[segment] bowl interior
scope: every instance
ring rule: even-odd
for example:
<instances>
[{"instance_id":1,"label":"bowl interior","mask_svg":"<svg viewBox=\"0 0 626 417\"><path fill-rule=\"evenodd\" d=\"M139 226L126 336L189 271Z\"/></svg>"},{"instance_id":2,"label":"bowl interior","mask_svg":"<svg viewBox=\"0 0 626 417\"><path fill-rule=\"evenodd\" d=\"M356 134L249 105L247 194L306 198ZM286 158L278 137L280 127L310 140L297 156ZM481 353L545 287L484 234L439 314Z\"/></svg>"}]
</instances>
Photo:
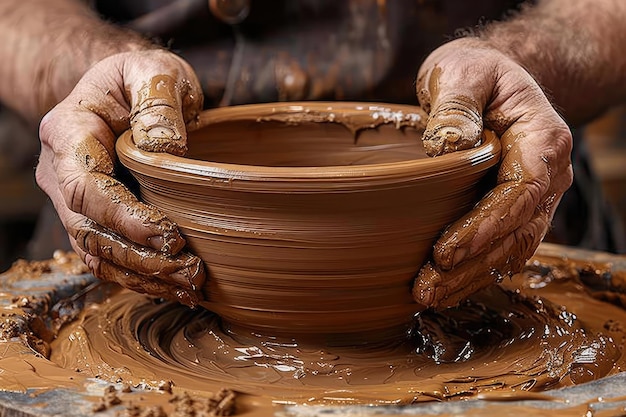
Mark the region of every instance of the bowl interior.
<instances>
[{"instance_id":1,"label":"bowl interior","mask_svg":"<svg viewBox=\"0 0 626 417\"><path fill-rule=\"evenodd\" d=\"M200 132L190 134L187 158L227 164L274 167L318 167L366 165L407 161L428 158L421 143L423 128L399 129L387 124L378 128L352 132L342 124L306 122L295 125L274 121L259 122L253 121L228 121L206 125Z\"/></svg>"},{"instance_id":2,"label":"bowl interior","mask_svg":"<svg viewBox=\"0 0 626 417\"><path fill-rule=\"evenodd\" d=\"M321 167L367 165L415 160L427 157L421 142L426 116L419 108L406 106L388 107L381 105L362 106L356 103L308 103L304 104L239 106L229 119L220 114L220 109L210 112L200 123L203 127L200 132L190 133L188 158L227 164L275 167Z\"/></svg>"}]
</instances>

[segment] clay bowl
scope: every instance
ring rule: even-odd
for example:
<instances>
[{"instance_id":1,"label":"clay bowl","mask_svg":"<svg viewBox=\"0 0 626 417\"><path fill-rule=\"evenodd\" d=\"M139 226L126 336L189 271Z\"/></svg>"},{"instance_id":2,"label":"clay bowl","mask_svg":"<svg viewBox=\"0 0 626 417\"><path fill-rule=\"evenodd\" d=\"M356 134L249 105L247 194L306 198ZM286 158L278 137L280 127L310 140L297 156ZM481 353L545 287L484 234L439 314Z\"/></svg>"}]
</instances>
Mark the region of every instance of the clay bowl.
<instances>
[{"instance_id":1,"label":"clay bowl","mask_svg":"<svg viewBox=\"0 0 626 417\"><path fill-rule=\"evenodd\" d=\"M479 147L433 158L426 156L421 141L426 115L417 107L391 104L302 102L238 106L209 110L201 114L199 128L189 134L187 158L138 150L129 131L122 135L116 146L119 158L139 182L142 200L158 207L178 224L188 243L188 249L203 259L209 273L203 306L217 313L230 329L243 329L265 334L324 337L328 341L388 338L406 331L419 307L412 299L411 288L416 273L424 262L441 230L470 209L478 198L476 184L499 159L499 140L487 131Z\"/></svg>"}]
</instances>

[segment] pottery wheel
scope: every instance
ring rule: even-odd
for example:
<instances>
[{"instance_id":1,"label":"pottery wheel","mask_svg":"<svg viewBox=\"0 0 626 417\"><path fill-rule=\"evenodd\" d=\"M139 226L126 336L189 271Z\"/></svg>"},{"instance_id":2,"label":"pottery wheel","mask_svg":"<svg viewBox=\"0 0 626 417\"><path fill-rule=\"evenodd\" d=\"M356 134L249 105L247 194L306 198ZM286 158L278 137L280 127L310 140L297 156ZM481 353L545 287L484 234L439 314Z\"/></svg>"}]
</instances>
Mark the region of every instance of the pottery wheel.
<instances>
[{"instance_id":1,"label":"pottery wheel","mask_svg":"<svg viewBox=\"0 0 626 417\"><path fill-rule=\"evenodd\" d=\"M585 284L580 296L564 293L554 304L557 308L568 299L569 306L560 313L563 323L580 322L581 334L573 332L571 351L574 365L558 375L558 361L553 362L555 380L538 375L534 381L549 381L544 388L535 391L532 386L521 386L516 390L487 389L447 396L445 390L457 385L448 383L435 400L450 400L445 402L426 401L423 395L426 387L411 386L399 372L390 374L388 383L406 391L397 397L408 400L394 403L376 395L366 381L346 387L352 394L328 393L323 401L261 401L253 395L255 391L266 391L274 398L297 398L298 385L284 380L264 381L263 371L267 366L259 367L260 381L237 384L237 369L226 372L222 381L223 388L235 388L242 400L235 415L278 415L282 416L351 415L451 414L482 415L486 413L507 413L546 414L556 409L569 414L584 415L586 411L623 410L626 405L623 395L626 377L621 371L623 340L615 340L623 331L618 315L622 314L620 286L622 277L626 276L626 258L544 244L530 262L522 294L531 307L542 300L531 294L559 283L564 277L558 274L576 273L580 282ZM66 367L60 366L55 350L72 338L81 337L81 332L66 332L87 310L119 300L115 289L96 285L93 277L64 254L58 254L54 261L21 263L0 277L2 318L0 349L4 352L0 359L0 411L7 416L50 416L133 415L156 405L171 409L173 403L196 402L206 396L206 403L225 401L227 391L221 391L218 384L209 392L203 389L203 381L197 377L195 391L192 377L178 382L163 378L135 380L114 366L89 369L94 363L80 362L81 357L95 356L97 352L74 354L76 360ZM433 369L449 369L448 363L463 362L463 346L447 350L457 357L436 356L436 330L421 333L421 342L411 348L432 350L426 356L436 363ZM591 318L580 313L576 316L572 311L582 311L577 303L597 303L601 311L593 314L606 316L604 335L595 338L586 327ZM111 357L126 355L133 345L143 355L154 358L164 354L137 337L125 347L110 345ZM301 390L303 395L314 397L328 388L318 379L319 391L305 384ZM423 318L452 326L461 316ZM513 297L512 285L520 285L517 280L507 288L492 290ZM167 360L153 375L170 375L164 369L171 364ZM207 313L194 312L197 320L207 320ZM360 395L368 400L363 403L347 400ZM160 313L175 315L177 306L173 306ZM612 356L603 362L600 352L610 351ZM163 308L163 303L153 303L156 309ZM563 382L570 386L553 389ZM498 335L489 342L505 339ZM607 362L614 368L601 369ZM105 333L114 328L103 326ZM507 346L501 346L498 351L506 351ZM487 364L487 357L478 359ZM479 297L473 303L485 301ZM551 330L559 334L558 326ZM431 379L440 378L434 372ZM459 380L457 386L468 382ZM167 335L167 329L158 329Z\"/></svg>"}]
</instances>

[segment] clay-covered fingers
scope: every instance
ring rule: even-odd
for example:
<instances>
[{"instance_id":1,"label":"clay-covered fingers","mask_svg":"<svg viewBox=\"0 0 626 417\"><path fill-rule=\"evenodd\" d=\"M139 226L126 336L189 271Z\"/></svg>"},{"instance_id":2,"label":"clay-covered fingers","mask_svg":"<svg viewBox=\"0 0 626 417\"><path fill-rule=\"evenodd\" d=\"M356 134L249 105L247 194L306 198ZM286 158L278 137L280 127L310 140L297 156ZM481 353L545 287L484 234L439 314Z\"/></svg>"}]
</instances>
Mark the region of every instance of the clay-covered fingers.
<instances>
[{"instance_id":1,"label":"clay-covered fingers","mask_svg":"<svg viewBox=\"0 0 626 417\"><path fill-rule=\"evenodd\" d=\"M498 173L496 186L482 198L472 210L445 230L435 245L433 256L438 265L447 271L464 262L478 257L497 241L514 233L528 223L539 211L546 214L548 221L543 229L537 231L534 236L538 244L548 231L550 223L561 197L571 183L572 173L569 156L571 149L571 137L568 129L561 126L556 119L544 122L540 120L526 121L520 118L513 127L509 128L501 137L503 153ZM535 123L547 123L547 128L535 132L531 126ZM513 129L525 129L529 133L515 134Z\"/></svg>"},{"instance_id":2,"label":"clay-covered fingers","mask_svg":"<svg viewBox=\"0 0 626 417\"><path fill-rule=\"evenodd\" d=\"M91 255L101 258L118 265L132 265L135 272L144 275L159 278L158 282L165 282L195 291L202 286L204 277L202 262L199 258L183 251L174 256L168 256L158 251L128 242L120 236L90 220L86 219L77 225L71 227L71 233L79 247Z\"/></svg>"},{"instance_id":3,"label":"clay-covered fingers","mask_svg":"<svg viewBox=\"0 0 626 417\"><path fill-rule=\"evenodd\" d=\"M164 298L171 301L175 301L193 308L197 306L200 300L197 292L192 292L186 289L173 285L155 281L152 276L140 275L111 263L101 259L92 257L89 259L85 259L85 263L94 271L99 275L103 277L110 277L110 279L105 279L137 292L147 294L154 297Z\"/></svg>"},{"instance_id":4,"label":"clay-covered fingers","mask_svg":"<svg viewBox=\"0 0 626 417\"><path fill-rule=\"evenodd\" d=\"M159 281L171 285L182 285L186 290L194 291L195 280L203 278L203 272L193 270L202 267L199 259L180 252L186 243L176 225L157 209L139 201L116 176L115 142L120 134L131 127L131 120L140 142L147 149L155 148L159 150L181 154L186 150L186 125L195 121L202 106L202 96L198 82L191 68L182 59L166 51L154 50L115 55L100 62L87 72L69 95L43 118L40 127L42 149L36 175L38 183L53 201L63 223L74 242L86 255L86 259L95 258L122 270L152 279L155 284L141 284L142 288L157 291ZM94 272L97 276L103 269L98 267ZM144 254L151 260L139 260ZM90 261L91 266L100 262Z\"/></svg>"},{"instance_id":5,"label":"clay-covered fingers","mask_svg":"<svg viewBox=\"0 0 626 417\"><path fill-rule=\"evenodd\" d=\"M102 232L97 227L93 229L93 223L87 221L74 227L77 232L77 239L87 240L80 242L75 239L71 239L72 246L92 272L101 280L117 283L126 288L153 296L179 302L191 307L196 307L202 299L202 293L200 289L204 280L204 270L200 259L190 254L182 252L174 257L166 257L159 252L144 248L138 247L118 236L112 236L106 232L107 242L96 250L89 245L98 241ZM119 264L133 264L133 259L138 255L150 258L149 262L144 261L140 268L126 269ZM102 255L97 256L85 251L83 247ZM120 247L126 248L129 254L118 251ZM120 262L119 256L130 258Z\"/></svg>"},{"instance_id":6,"label":"clay-covered fingers","mask_svg":"<svg viewBox=\"0 0 626 417\"><path fill-rule=\"evenodd\" d=\"M471 72L477 69L470 66L457 65L449 57L443 56L440 62L431 56L419 72L417 83L417 95L421 106L429 115L425 131L423 135L423 144L428 155L435 156L459 150L468 149L479 145L483 126L482 113L491 92L487 74L476 76ZM463 60L464 56L457 56L454 60Z\"/></svg>"},{"instance_id":7,"label":"clay-covered fingers","mask_svg":"<svg viewBox=\"0 0 626 417\"><path fill-rule=\"evenodd\" d=\"M421 104L431 111L427 128L439 133L425 139L432 148L432 154L446 153L463 148L455 145L458 141L471 145L471 137L478 131L478 122L483 119L485 127L494 130L501 137L502 153L495 187L481 199L471 211L447 228L434 246L432 262L423 268L415 282L414 294L416 301L427 306L438 307L450 306L506 275L518 272L537 247L547 232L556 207L572 180L570 156L572 143L570 130L552 107L540 87L524 69L508 58L477 40L461 39L443 46L429 57L421 71L418 92ZM446 122L459 129L459 135L446 133Z\"/></svg>"},{"instance_id":8,"label":"clay-covered fingers","mask_svg":"<svg viewBox=\"0 0 626 417\"><path fill-rule=\"evenodd\" d=\"M413 295L415 300L426 307L437 309L455 306L472 294L494 283L500 282L504 277L509 276L521 269L528 258L532 256L540 242L536 237L544 232L549 224L548 214L544 210L538 209L533 218L512 233L491 243L481 254L478 261L464 262L452 269L445 269L433 262L428 262L420 271L413 287Z\"/></svg>"},{"instance_id":9,"label":"clay-covered fingers","mask_svg":"<svg viewBox=\"0 0 626 417\"><path fill-rule=\"evenodd\" d=\"M116 283L126 288L155 297L163 298L172 301L176 301L193 308L197 306L201 299L201 293L197 291L193 291L164 281L156 281L152 275L142 275L101 258L88 254L72 242L74 249L92 272L102 280Z\"/></svg>"},{"instance_id":10,"label":"clay-covered fingers","mask_svg":"<svg viewBox=\"0 0 626 417\"><path fill-rule=\"evenodd\" d=\"M186 123L191 122L197 117L202 107L201 93L197 87L197 83L184 78L178 79L166 74L152 76L148 81L142 81L138 84L131 82L130 88L132 105L130 121L133 133L133 139L139 148L147 151L172 153L178 155L183 155L187 152L186 141Z\"/></svg>"}]
</instances>

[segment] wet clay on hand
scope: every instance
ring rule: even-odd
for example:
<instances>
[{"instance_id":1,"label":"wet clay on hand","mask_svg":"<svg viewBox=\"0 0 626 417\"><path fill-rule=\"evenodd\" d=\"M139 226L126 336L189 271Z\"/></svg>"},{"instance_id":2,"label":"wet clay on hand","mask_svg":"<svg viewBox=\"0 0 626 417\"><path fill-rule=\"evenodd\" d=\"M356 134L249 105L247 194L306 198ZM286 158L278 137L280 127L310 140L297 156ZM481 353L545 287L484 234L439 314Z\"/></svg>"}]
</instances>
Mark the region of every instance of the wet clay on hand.
<instances>
[{"instance_id":1,"label":"wet clay on hand","mask_svg":"<svg viewBox=\"0 0 626 417\"><path fill-rule=\"evenodd\" d=\"M177 155L183 155L187 152L186 139L186 129L185 122L194 123L202 106L202 95L189 81L185 80L178 82L171 76L165 74L153 77L138 90L136 99L136 103L131 112L130 123L134 134L135 142L140 149L153 152L166 152Z\"/></svg>"},{"instance_id":2,"label":"wet clay on hand","mask_svg":"<svg viewBox=\"0 0 626 417\"><path fill-rule=\"evenodd\" d=\"M132 127L138 140L142 140L146 148L182 153L185 149L185 123L193 123L202 107L202 93L192 68L178 56L165 50L150 49L111 55L92 66L83 76L71 93L42 119L40 130L42 150L36 174L38 183L50 197L70 238L71 245L97 277L117 282L130 288L160 296L177 299L188 305L195 305L200 297L199 289L204 279L203 265L199 259L181 252L185 242L175 224L156 208L139 201L117 175L115 145L118 135Z\"/></svg>"},{"instance_id":3,"label":"wet clay on hand","mask_svg":"<svg viewBox=\"0 0 626 417\"><path fill-rule=\"evenodd\" d=\"M421 106L428 114L428 122L423 137L423 144L428 156L435 156L475 147L480 144L482 129L482 118L479 105L473 98L463 95L455 95L442 101L439 100L440 87L439 83L442 70L439 66L435 65L431 72L421 75L417 82L417 95ZM437 103L436 108L431 107L433 102Z\"/></svg>"},{"instance_id":4,"label":"wet clay on hand","mask_svg":"<svg viewBox=\"0 0 626 417\"><path fill-rule=\"evenodd\" d=\"M185 252L180 252L175 255L166 255L161 252L131 242L93 222L88 222L76 231L75 239L78 245L89 253L102 259L95 274L98 278L106 281L115 282L127 288L157 297L178 301L187 306L195 307L202 297L200 290L204 282L205 275L203 262L197 257ZM121 267L119 265L132 265L132 270Z\"/></svg>"},{"instance_id":5,"label":"wet clay on hand","mask_svg":"<svg viewBox=\"0 0 626 417\"><path fill-rule=\"evenodd\" d=\"M157 209L138 201L125 185L113 177L114 173L109 155L103 148L99 141L93 138L86 138L76 150L76 159L84 163L90 199L82 203L82 211L88 215L95 215L95 211L108 200L115 201L116 212L108 212L104 218L107 228L90 219L75 222L67 228L78 247L91 256L98 258L98 262L88 261L94 268L94 274L101 279L115 282L137 291L179 301L186 305L195 306L201 297L199 290L204 282L204 267L199 258L180 251L185 243L175 224L168 219ZM112 227L126 231L125 227L132 227L130 220L142 223L150 223L157 226L161 233L147 238L147 243L156 249L137 244L112 231ZM127 218L123 224L117 224L121 211Z\"/></svg>"}]
</instances>

